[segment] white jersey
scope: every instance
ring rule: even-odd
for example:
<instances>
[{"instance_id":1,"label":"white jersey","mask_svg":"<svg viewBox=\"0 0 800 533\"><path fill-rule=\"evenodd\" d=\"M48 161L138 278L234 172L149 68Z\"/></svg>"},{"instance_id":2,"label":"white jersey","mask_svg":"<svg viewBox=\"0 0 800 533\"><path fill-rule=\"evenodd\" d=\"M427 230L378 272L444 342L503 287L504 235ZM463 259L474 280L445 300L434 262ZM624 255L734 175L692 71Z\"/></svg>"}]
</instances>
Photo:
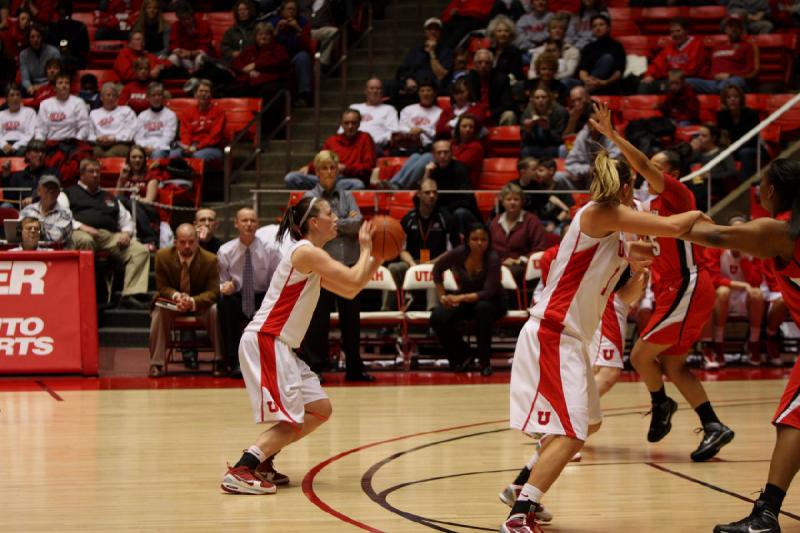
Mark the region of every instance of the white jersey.
<instances>
[{"instance_id":1,"label":"white jersey","mask_svg":"<svg viewBox=\"0 0 800 533\"><path fill-rule=\"evenodd\" d=\"M109 111L102 107L91 111L90 116L91 128L88 140L94 144L98 136L111 136L115 138L116 142L121 143L131 142L134 136L137 118L135 113L131 108L126 105L120 105Z\"/></svg>"},{"instance_id":2,"label":"white jersey","mask_svg":"<svg viewBox=\"0 0 800 533\"><path fill-rule=\"evenodd\" d=\"M150 109L141 112L137 119L134 140L137 145L155 150L169 150L171 144L175 137L177 129L178 123L177 115L170 109L163 107L160 111L156 112Z\"/></svg>"},{"instance_id":3,"label":"white jersey","mask_svg":"<svg viewBox=\"0 0 800 533\"><path fill-rule=\"evenodd\" d=\"M33 137L35 133L37 122L36 111L29 107L21 106L17 112L12 112L8 109L0 111L0 146L4 146L12 140L14 148L24 148Z\"/></svg>"},{"instance_id":4,"label":"white jersey","mask_svg":"<svg viewBox=\"0 0 800 533\"><path fill-rule=\"evenodd\" d=\"M626 267L624 235L618 231L602 238L592 238L580 231L582 212L596 202L590 202L579 210L562 241L557 255L550 268L542 296L531 310L532 318L537 319L566 335L577 338L589 345L597 329L609 298Z\"/></svg>"},{"instance_id":5,"label":"white jersey","mask_svg":"<svg viewBox=\"0 0 800 533\"><path fill-rule=\"evenodd\" d=\"M86 103L80 98L70 94L65 101L60 100L55 96L46 99L41 103L39 108L36 138L45 141L62 141L71 139L82 140L88 140L90 127Z\"/></svg>"},{"instance_id":6,"label":"white jersey","mask_svg":"<svg viewBox=\"0 0 800 533\"><path fill-rule=\"evenodd\" d=\"M747 280L744 274L740 260L743 257L741 253L739 257L735 257L732 251L725 249L720 255L720 275L733 281L747 282Z\"/></svg>"},{"instance_id":7,"label":"white jersey","mask_svg":"<svg viewBox=\"0 0 800 533\"><path fill-rule=\"evenodd\" d=\"M303 239L293 244L283 257L274 274L269 288L260 308L244 331L264 333L278 338L293 349L299 347L304 337L318 302L320 290L320 276L313 272L304 274L294 269L291 260L293 254L300 246L314 246L310 241Z\"/></svg>"}]
</instances>

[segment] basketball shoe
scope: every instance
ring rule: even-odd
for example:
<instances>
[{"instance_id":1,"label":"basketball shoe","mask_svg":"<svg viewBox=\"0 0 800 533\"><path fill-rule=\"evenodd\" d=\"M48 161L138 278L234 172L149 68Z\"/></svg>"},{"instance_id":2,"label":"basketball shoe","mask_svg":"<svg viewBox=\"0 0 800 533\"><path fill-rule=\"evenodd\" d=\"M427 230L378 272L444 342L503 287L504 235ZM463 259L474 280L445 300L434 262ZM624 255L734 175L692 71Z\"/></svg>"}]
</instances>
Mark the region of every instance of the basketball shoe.
<instances>
[{"instance_id":1,"label":"basketball shoe","mask_svg":"<svg viewBox=\"0 0 800 533\"><path fill-rule=\"evenodd\" d=\"M522 487L518 485L510 484L499 494L500 501L509 507L513 507L518 497ZM548 523L552 521L553 517L552 513L547 510L543 505L539 504L536 516L539 521L543 523Z\"/></svg>"},{"instance_id":2,"label":"basketball shoe","mask_svg":"<svg viewBox=\"0 0 800 533\"><path fill-rule=\"evenodd\" d=\"M760 346L760 342L756 341L749 341L747 344L747 349L749 356L746 360L746 364L756 367L761 366L762 356Z\"/></svg>"},{"instance_id":3,"label":"basketball shoe","mask_svg":"<svg viewBox=\"0 0 800 533\"><path fill-rule=\"evenodd\" d=\"M759 500L755 502L752 512L749 516L741 520L727 524L720 524L715 526L714 533L780 533L781 531L777 517L766 507L765 503Z\"/></svg>"},{"instance_id":4,"label":"basketball shoe","mask_svg":"<svg viewBox=\"0 0 800 533\"><path fill-rule=\"evenodd\" d=\"M776 335L767 336L766 345L766 349L770 365L776 367L783 367L783 362L781 354L781 350L782 346L780 337Z\"/></svg>"},{"instance_id":5,"label":"basketball shoe","mask_svg":"<svg viewBox=\"0 0 800 533\"><path fill-rule=\"evenodd\" d=\"M274 494L277 490L276 486L272 483L256 478L252 470L245 466L233 467L229 465L228 470L223 479L221 485L221 489L226 492L236 494L252 494L256 495L269 494Z\"/></svg>"},{"instance_id":6,"label":"basketball shoe","mask_svg":"<svg viewBox=\"0 0 800 533\"><path fill-rule=\"evenodd\" d=\"M273 461L275 456L273 455L264 461L255 469L254 473L257 478L263 481L276 485L285 485L289 484L289 477L279 472L274 468Z\"/></svg>"},{"instance_id":7,"label":"basketball shoe","mask_svg":"<svg viewBox=\"0 0 800 533\"><path fill-rule=\"evenodd\" d=\"M532 510L527 515L521 514L516 514L509 516L500 528L500 533L544 533L539 521L538 510L542 507L538 504L533 504Z\"/></svg>"},{"instance_id":8,"label":"basketball shoe","mask_svg":"<svg viewBox=\"0 0 800 533\"><path fill-rule=\"evenodd\" d=\"M710 422L699 431L703 431L704 435L697 449L691 453L691 460L698 462L705 461L715 456L721 449L725 445L731 442L735 435L733 431L723 424L715 422Z\"/></svg>"},{"instance_id":9,"label":"basketball shoe","mask_svg":"<svg viewBox=\"0 0 800 533\"><path fill-rule=\"evenodd\" d=\"M671 419L678 407L677 403L668 396L665 401L652 405L650 413L651 415L651 421L647 436L647 440L652 443L662 440L671 430Z\"/></svg>"},{"instance_id":10,"label":"basketball shoe","mask_svg":"<svg viewBox=\"0 0 800 533\"><path fill-rule=\"evenodd\" d=\"M719 361L721 360L724 361L724 353L722 354L716 353L715 349L707 345L703 347L702 354L702 366L704 370L714 370L719 369L721 365Z\"/></svg>"}]
</instances>

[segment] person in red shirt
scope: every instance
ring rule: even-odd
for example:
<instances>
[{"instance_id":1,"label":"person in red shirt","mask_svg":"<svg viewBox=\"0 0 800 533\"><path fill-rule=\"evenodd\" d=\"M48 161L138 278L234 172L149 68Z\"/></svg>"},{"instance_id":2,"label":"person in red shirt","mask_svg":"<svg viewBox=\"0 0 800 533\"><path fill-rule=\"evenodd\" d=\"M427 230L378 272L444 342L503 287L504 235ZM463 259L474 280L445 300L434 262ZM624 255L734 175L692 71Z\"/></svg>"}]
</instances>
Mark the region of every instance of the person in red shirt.
<instances>
[{"instance_id":1,"label":"person in red shirt","mask_svg":"<svg viewBox=\"0 0 800 533\"><path fill-rule=\"evenodd\" d=\"M489 20L494 2L483 0L451 0L443 12L441 19L443 23L441 45L445 48L454 50L464 36L473 31L485 28Z\"/></svg>"},{"instance_id":2,"label":"person in red shirt","mask_svg":"<svg viewBox=\"0 0 800 533\"><path fill-rule=\"evenodd\" d=\"M671 119L677 126L684 126L699 123L700 102L691 85L687 83L683 76L683 72L679 70L671 70L668 75L666 98L659 108L664 117Z\"/></svg>"},{"instance_id":3,"label":"person in red shirt","mask_svg":"<svg viewBox=\"0 0 800 533\"><path fill-rule=\"evenodd\" d=\"M460 116L456 123L456 130L451 149L454 158L468 167L470 171L470 178L473 188L477 188L482 170L484 158L484 149L483 144L478 137L478 123L476 117L471 114L467 113Z\"/></svg>"},{"instance_id":4,"label":"person in red shirt","mask_svg":"<svg viewBox=\"0 0 800 533\"><path fill-rule=\"evenodd\" d=\"M342 114L340 124L343 132L327 138L322 149L335 152L339 158L339 174L336 184L336 189L363 189L368 181L376 162L374 142L369 134L359 131L361 116L360 112L352 108L345 110ZM319 183L319 179L315 174L314 165L312 161L298 170L288 173L284 180L288 189L296 190L313 188Z\"/></svg>"},{"instance_id":5,"label":"person in red shirt","mask_svg":"<svg viewBox=\"0 0 800 533\"><path fill-rule=\"evenodd\" d=\"M95 11L96 15L97 27L94 39L105 40L123 40L127 38L129 34L135 13L140 11L142 4L142 0L107 0L103 9Z\"/></svg>"},{"instance_id":6,"label":"person in red shirt","mask_svg":"<svg viewBox=\"0 0 800 533\"><path fill-rule=\"evenodd\" d=\"M659 53L649 65L647 70L639 85L639 94L651 94L662 92L665 79L669 71L674 69L681 70L686 78L707 78L708 60L707 51L701 39L688 34L688 22L680 17L670 21L670 34L671 40Z\"/></svg>"},{"instance_id":7,"label":"person in red shirt","mask_svg":"<svg viewBox=\"0 0 800 533\"><path fill-rule=\"evenodd\" d=\"M56 95L55 85L56 79L61 72L62 68L62 64L60 59L54 58L47 61L45 68L47 79L47 83L39 86L33 94L33 101L31 104L32 107L38 110L40 104L46 99Z\"/></svg>"},{"instance_id":8,"label":"person in red shirt","mask_svg":"<svg viewBox=\"0 0 800 533\"><path fill-rule=\"evenodd\" d=\"M737 250L766 260L766 271L771 271L794 321L800 325L800 162L783 158L774 160L761 177L759 200L771 216L732 226L718 226L706 221L699 221L681 238L706 246ZM777 433L766 486L755 503L750 515L741 520L727 524L719 524L714 529L714 533L742 533L751 532L778 533L780 529L778 518L785 495L800 467L800 401L800 364L796 361L772 422Z\"/></svg>"},{"instance_id":9,"label":"person in red shirt","mask_svg":"<svg viewBox=\"0 0 800 533\"><path fill-rule=\"evenodd\" d=\"M134 67L136 74L136 79L124 85L120 95L119 102L120 105L128 105L132 110L138 114L150 107L147 92L148 87L150 83L150 64L147 57L140 57L134 61Z\"/></svg>"},{"instance_id":10,"label":"person in red shirt","mask_svg":"<svg viewBox=\"0 0 800 533\"><path fill-rule=\"evenodd\" d=\"M287 84L291 65L291 59L285 47L275 41L275 31L271 23L261 22L255 25L255 44L244 48L231 63L231 68L236 74L239 87L238 91L243 95L252 96L257 95L267 100Z\"/></svg>"},{"instance_id":11,"label":"person in red shirt","mask_svg":"<svg viewBox=\"0 0 800 533\"><path fill-rule=\"evenodd\" d=\"M138 58L145 58L148 60L150 67L148 78L152 80L160 79L163 69L171 66L170 62L155 55L145 50L144 45L144 34L138 31L134 31L130 33L128 47L121 49L114 63L113 69L123 83L138 80L134 63Z\"/></svg>"},{"instance_id":12,"label":"person in red shirt","mask_svg":"<svg viewBox=\"0 0 800 533\"><path fill-rule=\"evenodd\" d=\"M725 20L724 31L728 38L727 42L718 42L711 47L709 80L701 77L691 77L686 80L698 93L718 94L729 85L736 85L747 91L748 81L755 78L759 69L759 51L756 43L752 41L743 39L744 29L741 17L731 16Z\"/></svg>"},{"instance_id":13,"label":"person in red shirt","mask_svg":"<svg viewBox=\"0 0 800 533\"><path fill-rule=\"evenodd\" d=\"M170 28L169 44L170 54L168 59L175 67L182 67L192 74L201 69L205 62L206 57L212 55L212 43L213 37L210 25L203 19L201 14L195 14L189 2L178 2L175 6L175 13L178 20Z\"/></svg>"},{"instance_id":14,"label":"person in red shirt","mask_svg":"<svg viewBox=\"0 0 800 533\"><path fill-rule=\"evenodd\" d=\"M179 148L171 150L170 157L191 157L209 160L215 160L222 159L222 151L220 147L225 125L225 113L218 104L212 100L213 83L209 80L203 79L198 82L195 92L197 106L191 108L179 115L180 129Z\"/></svg>"}]
</instances>

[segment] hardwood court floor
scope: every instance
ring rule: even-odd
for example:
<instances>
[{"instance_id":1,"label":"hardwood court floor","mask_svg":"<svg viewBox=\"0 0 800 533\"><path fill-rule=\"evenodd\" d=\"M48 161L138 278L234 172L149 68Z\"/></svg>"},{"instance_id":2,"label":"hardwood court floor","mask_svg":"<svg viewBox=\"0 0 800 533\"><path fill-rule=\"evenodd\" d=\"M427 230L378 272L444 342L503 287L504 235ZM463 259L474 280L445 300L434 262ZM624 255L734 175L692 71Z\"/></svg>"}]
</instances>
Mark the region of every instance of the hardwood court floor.
<instances>
[{"instance_id":1,"label":"hardwood court floor","mask_svg":"<svg viewBox=\"0 0 800 533\"><path fill-rule=\"evenodd\" d=\"M261 532L326 531L496 531L508 510L496 497L533 451L532 440L507 429L508 389L504 384L479 385L364 387L329 388L335 414L327 426L278 456L276 465L293 479L291 485L272 496L234 496L221 493L219 485L226 461L235 461L259 431L252 422L248 401L243 389L56 391L62 402L42 391L0 392L0 531L257 531ZM721 418L737 431L736 439L713 462L693 465L687 456L699 441L696 416L682 402L671 434L657 446L645 442L647 396L641 383L620 383L603 400L606 416L604 428L590 440L582 462L571 464L544 500L556 517L546 532L710 532L716 522L742 518L752 506L741 499L752 498L765 479L774 435L769 423L784 380L715 382L706 384ZM785 532L800 532L800 490L796 486L787 497L781 522ZM668 392L678 398L675 388L668 384Z\"/></svg>"}]
</instances>

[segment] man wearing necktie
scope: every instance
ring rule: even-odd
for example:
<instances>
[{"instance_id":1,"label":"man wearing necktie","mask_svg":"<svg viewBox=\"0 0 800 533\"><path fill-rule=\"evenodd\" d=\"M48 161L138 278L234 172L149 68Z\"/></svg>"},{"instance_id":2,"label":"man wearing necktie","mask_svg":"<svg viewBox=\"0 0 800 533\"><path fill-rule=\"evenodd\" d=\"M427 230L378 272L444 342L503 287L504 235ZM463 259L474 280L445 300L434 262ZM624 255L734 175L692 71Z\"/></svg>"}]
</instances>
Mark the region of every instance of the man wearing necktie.
<instances>
[{"instance_id":1,"label":"man wearing necktie","mask_svg":"<svg viewBox=\"0 0 800 533\"><path fill-rule=\"evenodd\" d=\"M262 241L255 234L259 224L255 211L250 208L242 208L237 213L234 225L239 234L238 238L227 242L220 247L218 254L220 282L219 320L223 341L223 359L230 374L235 377L242 377L239 369L238 348L243 329L260 306L270 283L273 274L281 258L278 248Z\"/></svg>"}]
</instances>

